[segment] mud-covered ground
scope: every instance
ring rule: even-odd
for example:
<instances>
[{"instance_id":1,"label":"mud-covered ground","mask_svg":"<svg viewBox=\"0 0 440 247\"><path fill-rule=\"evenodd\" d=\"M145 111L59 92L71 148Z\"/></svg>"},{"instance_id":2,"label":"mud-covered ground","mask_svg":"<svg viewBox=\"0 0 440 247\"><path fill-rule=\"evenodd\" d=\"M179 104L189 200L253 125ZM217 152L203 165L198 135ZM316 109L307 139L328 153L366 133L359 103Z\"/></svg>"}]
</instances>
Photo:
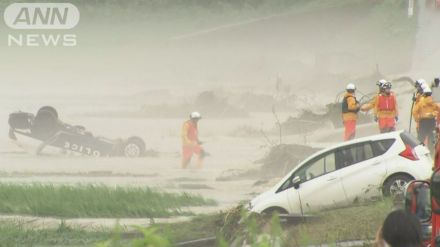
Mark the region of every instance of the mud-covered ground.
<instances>
[{"instance_id":1,"label":"mud-covered ground","mask_svg":"<svg viewBox=\"0 0 440 247\"><path fill-rule=\"evenodd\" d=\"M185 118L136 118L93 117L82 114L81 109L89 113L96 110L87 105L101 105L110 109L118 107L128 109L135 108L126 98L106 105L108 97L83 100L74 105L58 99L46 98L44 101L58 108L60 119L68 123L83 125L95 134L111 138L126 137L136 134L145 140L147 148L157 152L157 157L147 157L131 159L122 157L106 158L94 158L72 154L61 154L58 149L47 148L43 155L35 155L35 150L39 143L34 140L19 136L17 142L9 140L7 136L8 126L6 120L0 124L4 134L0 140L0 178L3 183L40 183L63 184L104 184L110 186L149 186L163 191L192 193L216 200L219 204L214 207L198 207L189 209L196 214L203 214L227 209L247 200L268 189L280 179L294 164L286 168L285 164L276 165L277 161L284 162L283 157L268 157L274 161L260 162L280 140L275 117L272 113L251 113L245 118L206 118L201 120L199 126L201 139L204 143L204 148L211 154L206 158L203 169L198 169L193 165L184 171L180 166L181 141L180 136L181 126ZM342 129L335 129L328 119L322 119L321 126L309 132L292 135L282 134L282 143L302 145L323 148L341 141L342 137ZM10 107L10 111L2 110L1 117L7 119L8 113L13 110L36 112L39 107L38 103L44 100L36 98L23 102L11 99L7 102ZM87 225L103 224L111 227L116 220L108 219L79 219L68 221L74 224ZM377 133L376 124L370 123L359 127L359 136ZM304 148L297 149L287 149L297 163L305 157ZM131 220L121 220L121 224L146 224L146 220ZM277 113L278 120L283 123L292 113ZM46 219L42 221L46 225L54 224L57 220ZM259 170L263 172L243 176L249 170ZM249 133L236 134L243 128L253 130ZM266 164L273 164L272 168ZM400 123L401 128L406 127Z\"/></svg>"}]
</instances>

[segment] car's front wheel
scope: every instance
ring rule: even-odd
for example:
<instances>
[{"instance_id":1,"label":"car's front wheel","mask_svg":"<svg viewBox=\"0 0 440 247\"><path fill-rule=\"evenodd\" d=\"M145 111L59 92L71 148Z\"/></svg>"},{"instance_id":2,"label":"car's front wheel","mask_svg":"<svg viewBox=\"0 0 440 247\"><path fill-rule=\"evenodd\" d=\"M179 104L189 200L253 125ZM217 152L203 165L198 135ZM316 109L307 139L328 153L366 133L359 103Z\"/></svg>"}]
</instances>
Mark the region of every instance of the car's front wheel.
<instances>
[{"instance_id":1,"label":"car's front wheel","mask_svg":"<svg viewBox=\"0 0 440 247\"><path fill-rule=\"evenodd\" d=\"M383 195L386 196L390 196L403 195L406 185L413 179L410 175L398 174L400 175L395 175L391 177L386 180L383 186Z\"/></svg>"},{"instance_id":2,"label":"car's front wheel","mask_svg":"<svg viewBox=\"0 0 440 247\"><path fill-rule=\"evenodd\" d=\"M146 146L144 141L141 138L137 137L130 137L125 143L123 150L124 154L124 156L131 158L134 158L143 156L145 154L145 150Z\"/></svg>"}]
</instances>

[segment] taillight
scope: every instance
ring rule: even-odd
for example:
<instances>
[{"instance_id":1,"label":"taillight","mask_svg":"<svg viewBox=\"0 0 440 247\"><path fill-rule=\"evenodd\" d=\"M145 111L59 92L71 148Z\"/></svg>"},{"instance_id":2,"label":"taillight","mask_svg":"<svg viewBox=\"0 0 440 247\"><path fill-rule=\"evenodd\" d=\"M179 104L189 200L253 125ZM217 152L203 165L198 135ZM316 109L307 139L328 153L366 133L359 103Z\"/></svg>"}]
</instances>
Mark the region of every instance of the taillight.
<instances>
[{"instance_id":1,"label":"taillight","mask_svg":"<svg viewBox=\"0 0 440 247\"><path fill-rule=\"evenodd\" d=\"M414 160L419 160L419 159L414 151L414 150L409 144L405 144L405 150L398 154L401 156L410 160L416 161Z\"/></svg>"}]
</instances>

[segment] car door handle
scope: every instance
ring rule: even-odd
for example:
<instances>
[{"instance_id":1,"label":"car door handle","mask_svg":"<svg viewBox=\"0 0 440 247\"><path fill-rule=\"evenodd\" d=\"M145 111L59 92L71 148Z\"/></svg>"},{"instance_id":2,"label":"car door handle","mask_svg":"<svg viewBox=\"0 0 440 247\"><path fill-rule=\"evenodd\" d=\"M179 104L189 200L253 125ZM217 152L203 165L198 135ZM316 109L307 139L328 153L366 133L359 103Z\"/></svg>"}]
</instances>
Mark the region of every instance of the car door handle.
<instances>
[{"instance_id":1,"label":"car door handle","mask_svg":"<svg viewBox=\"0 0 440 247\"><path fill-rule=\"evenodd\" d=\"M381 164L381 162L379 161L375 162L371 165L374 166Z\"/></svg>"},{"instance_id":2,"label":"car door handle","mask_svg":"<svg viewBox=\"0 0 440 247\"><path fill-rule=\"evenodd\" d=\"M330 181L337 179L336 177L332 177L327 180Z\"/></svg>"}]
</instances>

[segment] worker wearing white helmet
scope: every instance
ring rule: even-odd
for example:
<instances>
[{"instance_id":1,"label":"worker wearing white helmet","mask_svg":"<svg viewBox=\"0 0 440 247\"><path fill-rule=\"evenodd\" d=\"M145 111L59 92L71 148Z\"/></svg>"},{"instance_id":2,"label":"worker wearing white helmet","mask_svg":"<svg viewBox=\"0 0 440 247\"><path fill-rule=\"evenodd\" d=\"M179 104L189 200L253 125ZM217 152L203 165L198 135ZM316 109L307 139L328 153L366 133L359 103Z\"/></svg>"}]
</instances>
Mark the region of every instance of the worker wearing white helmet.
<instances>
[{"instance_id":1,"label":"worker wearing white helmet","mask_svg":"<svg viewBox=\"0 0 440 247\"><path fill-rule=\"evenodd\" d=\"M374 117L378 124L380 132L383 133L395 131L396 127L396 123L398 120L398 111L397 100L395 94L391 90L392 85L390 81L386 81L381 84L381 89L378 95L373 99L375 100L374 104Z\"/></svg>"},{"instance_id":2,"label":"worker wearing white helmet","mask_svg":"<svg viewBox=\"0 0 440 247\"><path fill-rule=\"evenodd\" d=\"M349 83L346 87L346 92L343 99L342 106L342 117L345 129L344 134L344 140L349 140L354 138L355 137L357 117L358 112L360 108L359 102L356 100L355 93L356 88L354 84L353 83Z\"/></svg>"},{"instance_id":3,"label":"worker wearing white helmet","mask_svg":"<svg viewBox=\"0 0 440 247\"><path fill-rule=\"evenodd\" d=\"M201 142L198 137L198 122L201 118L201 114L198 112L192 112L189 116L190 119L184 122L182 129L182 168L185 169L189 164L194 153L198 157L197 164L198 168L202 167L203 160L203 156L204 152L201 146Z\"/></svg>"},{"instance_id":4,"label":"worker wearing white helmet","mask_svg":"<svg viewBox=\"0 0 440 247\"><path fill-rule=\"evenodd\" d=\"M433 134L436 126L437 117L439 112L439 107L433 100L431 95L433 90L428 86L423 86L423 92L418 101L415 105L412 112L414 119L417 123L418 127L418 139L422 142L432 150L433 150L434 138Z\"/></svg>"}]
</instances>

